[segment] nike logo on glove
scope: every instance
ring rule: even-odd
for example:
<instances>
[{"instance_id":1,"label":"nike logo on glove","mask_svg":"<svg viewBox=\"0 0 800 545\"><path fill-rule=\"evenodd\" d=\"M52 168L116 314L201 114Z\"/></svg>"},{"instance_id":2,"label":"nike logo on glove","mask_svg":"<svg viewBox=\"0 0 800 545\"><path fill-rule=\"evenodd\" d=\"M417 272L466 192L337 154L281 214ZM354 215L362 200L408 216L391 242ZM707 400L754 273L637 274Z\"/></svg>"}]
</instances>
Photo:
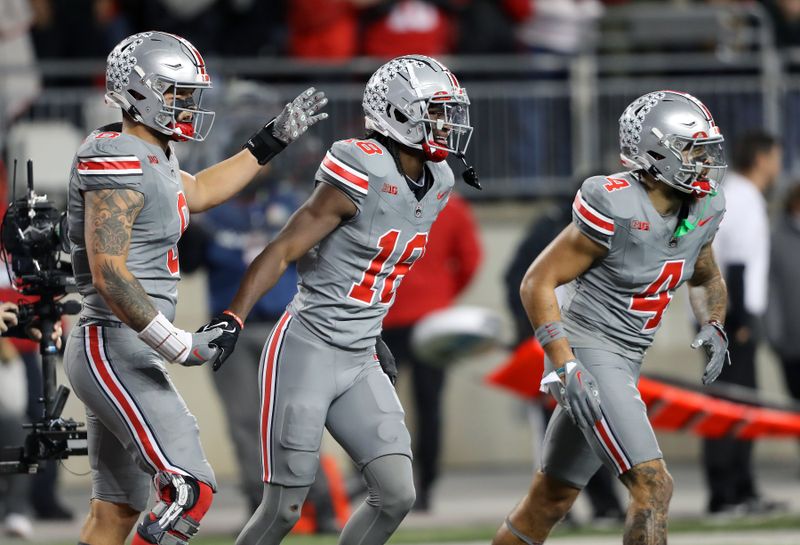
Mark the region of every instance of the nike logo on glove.
<instances>
[{"instance_id":1,"label":"nike logo on glove","mask_svg":"<svg viewBox=\"0 0 800 545\"><path fill-rule=\"evenodd\" d=\"M216 324L210 324L206 326L205 331L208 331L217 328L221 329L222 332L229 333L235 333L235 329L225 329L224 326L228 325L225 323L218 323Z\"/></svg>"},{"instance_id":2,"label":"nike logo on glove","mask_svg":"<svg viewBox=\"0 0 800 545\"><path fill-rule=\"evenodd\" d=\"M700 227L704 226L707 223L712 220L715 216L716 215L712 215L699 221L697 225Z\"/></svg>"}]
</instances>

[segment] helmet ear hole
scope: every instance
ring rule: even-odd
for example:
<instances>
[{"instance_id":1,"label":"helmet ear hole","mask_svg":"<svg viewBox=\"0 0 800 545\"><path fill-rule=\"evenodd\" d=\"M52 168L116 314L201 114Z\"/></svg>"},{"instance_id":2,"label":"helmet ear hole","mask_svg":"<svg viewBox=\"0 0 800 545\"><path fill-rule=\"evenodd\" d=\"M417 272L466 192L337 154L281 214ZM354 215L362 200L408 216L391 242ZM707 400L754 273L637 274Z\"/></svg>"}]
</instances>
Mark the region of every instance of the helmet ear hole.
<instances>
[{"instance_id":1,"label":"helmet ear hole","mask_svg":"<svg viewBox=\"0 0 800 545\"><path fill-rule=\"evenodd\" d=\"M136 100L139 101L145 100L146 97L137 91L132 89L130 89L126 92L132 97Z\"/></svg>"},{"instance_id":2,"label":"helmet ear hole","mask_svg":"<svg viewBox=\"0 0 800 545\"><path fill-rule=\"evenodd\" d=\"M658 153L652 150L647 150L647 154L656 161L661 161L665 159L665 156Z\"/></svg>"},{"instance_id":3,"label":"helmet ear hole","mask_svg":"<svg viewBox=\"0 0 800 545\"><path fill-rule=\"evenodd\" d=\"M408 121L408 117L396 108L389 104L387 104L387 115L393 118L400 123L404 123Z\"/></svg>"}]
</instances>

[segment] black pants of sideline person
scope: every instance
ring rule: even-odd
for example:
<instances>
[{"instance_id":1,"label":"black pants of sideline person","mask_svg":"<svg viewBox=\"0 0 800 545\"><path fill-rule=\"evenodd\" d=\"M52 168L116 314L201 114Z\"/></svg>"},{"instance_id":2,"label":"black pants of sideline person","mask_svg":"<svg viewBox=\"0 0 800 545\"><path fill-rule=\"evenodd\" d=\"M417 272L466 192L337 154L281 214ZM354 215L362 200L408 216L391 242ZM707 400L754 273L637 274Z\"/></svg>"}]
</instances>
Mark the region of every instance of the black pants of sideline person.
<instances>
[{"instance_id":1,"label":"black pants of sideline person","mask_svg":"<svg viewBox=\"0 0 800 545\"><path fill-rule=\"evenodd\" d=\"M725 437L720 439L705 439L703 445L703 457L704 469L710 492L708 509L711 513L722 511L728 507L741 504L757 497L752 465L753 441ZM756 376L755 357L757 345L753 338L743 343L737 342L732 333L729 346L731 366L726 365L717 381L718 384L727 383L752 388L756 388Z\"/></svg>"},{"instance_id":2,"label":"black pants of sideline person","mask_svg":"<svg viewBox=\"0 0 800 545\"><path fill-rule=\"evenodd\" d=\"M384 328L382 336L395 357L401 377L405 370L411 370L416 418L415 435L412 445L414 454L415 476L417 492L417 510L427 510L432 487L439 474L439 461L441 446L442 422L442 406L441 401L445 380L445 362L440 366L431 366L420 361L412 354L410 342L412 327Z\"/></svg>"}]
</instances>

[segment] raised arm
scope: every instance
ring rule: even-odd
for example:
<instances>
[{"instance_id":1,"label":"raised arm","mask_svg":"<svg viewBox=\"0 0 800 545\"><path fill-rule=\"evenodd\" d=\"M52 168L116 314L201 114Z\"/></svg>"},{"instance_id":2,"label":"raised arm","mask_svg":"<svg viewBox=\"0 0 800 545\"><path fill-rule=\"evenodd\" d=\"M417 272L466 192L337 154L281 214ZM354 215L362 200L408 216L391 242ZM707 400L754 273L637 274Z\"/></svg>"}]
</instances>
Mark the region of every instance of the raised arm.
<instances>
[{"instance_id":1,"label":"raised arm","mask_svg":"<svg viewBox=\"0 0 800 545\"><path fill-rule=\"evenodd\" d=\"M274 240L270 242L248 268L242 280L229 310L244 320L254 305L267 291L273 287L290 263L296 261L336 228L342 221L355 215L357 210L356 206L343 192L324 182L318 184L308 201L295 212Z\"/></svg>"},{"instance_id":2,"label":"raised arm","mask_svg":"<svg viewBox=\"0 0 800 545\"><path fill-rule=\"evenodd\" d=\"M292 102L287 103L279 115L257 131L244 145L245 149L231 157L199 172L193 176L185 172L181 172L189 212L201 212L226 201L241 191L256 175L260 168L317 122L327 118L327 113L318 113L328 102L323 92L317 92L311 87L299 95Z\"/></svg>"}]
</instances>

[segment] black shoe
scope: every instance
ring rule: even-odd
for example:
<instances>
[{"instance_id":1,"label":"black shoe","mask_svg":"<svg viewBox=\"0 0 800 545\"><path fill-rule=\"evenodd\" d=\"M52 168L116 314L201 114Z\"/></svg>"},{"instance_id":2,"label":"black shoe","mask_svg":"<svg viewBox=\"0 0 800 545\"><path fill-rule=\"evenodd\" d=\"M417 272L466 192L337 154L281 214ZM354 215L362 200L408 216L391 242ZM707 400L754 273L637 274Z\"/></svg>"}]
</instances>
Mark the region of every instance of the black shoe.
<instances>
[{"instance_id":1,"label":"black shoe","mask_svg":"<svg viewBox=\"0 0 800 545\"><path fill-rule=\"evenodd\" d=\"M45 507L41 506L37 507L34 506L35 517L39 520L46 520L57 521L72 520L74 516L73 512L67 509L58 503L53 503Z\"/></svg>"}]
</instances>

